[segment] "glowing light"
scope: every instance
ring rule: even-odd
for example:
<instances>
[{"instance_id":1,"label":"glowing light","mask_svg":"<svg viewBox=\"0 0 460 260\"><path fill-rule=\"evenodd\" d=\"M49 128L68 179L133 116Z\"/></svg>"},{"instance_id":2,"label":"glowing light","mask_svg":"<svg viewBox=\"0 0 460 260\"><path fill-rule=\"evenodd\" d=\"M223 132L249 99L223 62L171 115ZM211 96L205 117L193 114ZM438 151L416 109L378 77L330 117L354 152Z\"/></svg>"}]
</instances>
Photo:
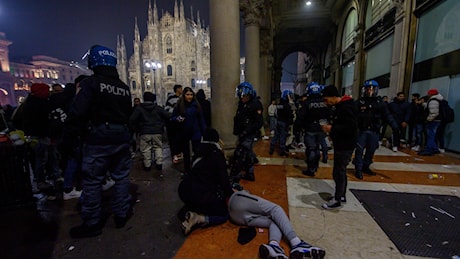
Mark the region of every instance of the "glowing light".
<instances>
[{"instance_id":1,"label":"glowing light","mask_svg":"<svg viewBox=\"0 0 460 260\"><path fill-rule=\"evenodd\" d=\"M308 6L310 6L312 4L311 1L307 1L306 4Z\"/></svg>"}]
</instances>

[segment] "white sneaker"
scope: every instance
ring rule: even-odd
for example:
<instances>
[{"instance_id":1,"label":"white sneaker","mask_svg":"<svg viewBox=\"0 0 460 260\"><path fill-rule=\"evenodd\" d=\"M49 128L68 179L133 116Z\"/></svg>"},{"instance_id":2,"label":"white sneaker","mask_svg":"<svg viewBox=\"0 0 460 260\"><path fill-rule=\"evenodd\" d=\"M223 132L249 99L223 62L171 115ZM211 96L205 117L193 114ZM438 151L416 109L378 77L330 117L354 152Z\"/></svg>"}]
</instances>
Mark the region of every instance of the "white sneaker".
<instances>
[{"instance_id":1,"label":"white sneaker","mask_svg":"<svg viewBox=\"0 0 460 260\"><path fill-rule=\"evenodd\" d=\"M81 191L77 191L75 187L73 187L72 191L68 192L69 193L63 192L63 200L77 199L80 198L82 192Z\"/></svg>"},{"instance_id":2,"label":"white sneaker","mask_svg":"<svg viewBox=\"0 0 460 260\"><path fill-rule=\"evenodd\" d=\"M438 149L441 153L445 153L445 149L438 148L440 149Z\"/></svg>"},{"instance_id":3,"label":"white sneaker","mask_svg":"<svg viewBox=\"0 0 460 260\"><path fill-rule=\"evenodd\" d=\"M105 191L109 190L111 188L115 185L115 181L110 178L107 178L105 183L102 186L102 190Z\"/></svg>"},{"instance_id":4,"label":"white sneaker","mask_svg":"<svg viewBox=\"0 0 460 260\"><path fill-rule=\"evenodd\" d=\"M410 149L412 149L414 151L418 152L420 150L420 146L418 145L414 146Z\"/></svg>"},{"instance_id":5,"label":"white sneaker","mask_svg":"<svg viewBox=\"0 0 460 260\"><path fill-rule=\"evenodd\" d=\"M397 152L398 150L399 149L395 146L393 146L392 149L393 152Z\"/></svg>"}]
</instances>

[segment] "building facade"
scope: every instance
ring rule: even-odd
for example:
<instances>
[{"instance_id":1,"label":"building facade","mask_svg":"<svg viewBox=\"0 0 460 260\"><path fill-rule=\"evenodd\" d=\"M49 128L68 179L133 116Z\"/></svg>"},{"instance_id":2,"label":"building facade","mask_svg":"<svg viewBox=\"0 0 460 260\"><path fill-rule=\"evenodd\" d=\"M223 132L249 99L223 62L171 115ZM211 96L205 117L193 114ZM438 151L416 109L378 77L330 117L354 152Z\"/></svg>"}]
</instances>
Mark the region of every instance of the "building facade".
<instances>
[{"instance_id":1,"label":"building facade","mask_svg":"<svg viewBox=\"0 0 460 260\"><path fill-rule=\"evenodd\" d=\"M11 62L9 58L9 53L8 46L13 43L8 40L3 32L0 32L0 104L3 105L9 104L15 106L30 93L30 86L34 83L44 83L49 85L56 84L64 85L70 82L74 83L74 79L80 75L91 75L91 71L87 69L86 65L82 65L78 63L65 61L52 57L41 55L33 56L31 60L27 63L23 63Z\"/></svg>"},{"instance_id":2,"label":"building facade","mask_svg":"<svg viewBox=\"0 0 460 260\"><path fill-rule=\"evenodd\" d=\"M133 98L138 97L142 99L143 92L149 91L157 94L157 102L161 105L165 104L168 94L173 92L173 86L178 83L185 87L192 87L195 92L199 89L203 89L208 97L210 97L210 42L209 29L204 27L198 11L196 22L192 16L190 19L185 17L184 6L181 0L180 5L175 1L173 15L166 11L159 19L155 1L153 7L149 1L147 28L147 35L141 40L136 18L134 32L133 49L133 55L128 58L123 36L119 36L117 41L118 71L121 79L130 86Z\"/></svg>"}]
</instances>

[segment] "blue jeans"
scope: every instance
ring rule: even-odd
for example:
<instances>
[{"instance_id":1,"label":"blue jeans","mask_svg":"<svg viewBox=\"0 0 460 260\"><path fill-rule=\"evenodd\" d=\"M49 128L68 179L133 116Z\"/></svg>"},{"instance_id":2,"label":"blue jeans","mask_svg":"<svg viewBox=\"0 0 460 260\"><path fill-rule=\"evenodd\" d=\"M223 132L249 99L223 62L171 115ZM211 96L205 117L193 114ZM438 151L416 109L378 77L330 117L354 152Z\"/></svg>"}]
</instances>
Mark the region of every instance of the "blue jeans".
<instances>
[{"instance_id":1,"label":"blue jeans","mask_svg":"<svg viewBox=\"0 0 460 260\"><path fill-rule=\"evenodd\" d=\"M364 168L368 168L373 162L373 157L375 152L378 147L379 133L368 130L360 131L358 135L357 143L355 151L355 156L353 162L355 166L356 171L360 171Z\"/></svg>"},{"instance_id":2,"label":"blue jeans","mask_svg":"<svg viewBox=\"0 0 460 260\"><path fill-rule=\"evenodd\" d=\"M427 122L426 126L427 138L426 145L424 151L432 153L438 152L439 151L438 147L436 143L436 136L437 130L440 124L440 122L438 121L430 121L432 122Z\"/></svg>"},{"instance_id":3,"label":"blue jeans","mask_svg":"<svg viewBox=\"0 0 460 260\"><path fill-rule=\"evenodd\" d=\"M287 130L287 126L285 122L281 121L278 120L276 125L275 134L270 143L270 150L273 151L277 143L279 142L280 152L285 152L286 148L285 149L286 144Z\"/></svg>"},{"instance_id":4,"label":"blue jeans","mask_svg":"<svg viewBox=\"0 0 460 260\"><path fill-rule=\"evenodd\" d=\"M275 116L269 116L270 130L273 131L274 131L276 127L277 119Z\"/></svg>"},{"instance_id":5,"label":"blue jeans","mask_svg":"<svg viewBox=\"0 0 460 260\"><path fill-rule=\"evenodd\" d=\"M132 162L130 154L130 142L126 142L118 144L113 144L95 145L85 144L83 147L82 172L83 176L83 191L84 197L81 214L83 220L86 224L91 225L97 224L101 219L101 210L102 184L106 177L107 172L110 172L112 179L116 182L113 188L112 207L112 211L115 216L122 217L126 217L129 209L130 209L131 197L129 190L130 183L129 178L129 174Z\"/></svg>"},{"instance_id":6,"label":"blue jeans","mask_svg":"<svg viewBox=\"0 0 460 260\"><path fill-rule=\"evenodd\" d=\"M326 135L322 132L306 132L304 136L304 143L306 147L305 150L307 169L309 172L314 173L316 172L319 166L320 154L321 154L320 150L320 146L323 142ZM327 150L327 145L326 148Z\"/></svg>"},{"instance_id":7,"label":"blue jeans","mask_svg":"<svg viewBox=\"0 0 460 260\"><path fill-rule=\"evenodd\" d=\"M414 131L415 141L415 145L421 146L423 141L424 125L420 123L418 123L414 125Z\"/></svg>"},{"instance_id":8,"label":"blue jeans","mask_svg":"<svg viewBox=\"0 0 460 260\"><path fill-rule=\"evenodd\" d=\"M345 196L346 192L347 185L347 181L346 168L351 159L352 154L354 150L342 150L340 151L334 150L334 155L333 178L336 184L335 193L335 199L340 202L340 198Z\"/></svg>"}]
</instances>

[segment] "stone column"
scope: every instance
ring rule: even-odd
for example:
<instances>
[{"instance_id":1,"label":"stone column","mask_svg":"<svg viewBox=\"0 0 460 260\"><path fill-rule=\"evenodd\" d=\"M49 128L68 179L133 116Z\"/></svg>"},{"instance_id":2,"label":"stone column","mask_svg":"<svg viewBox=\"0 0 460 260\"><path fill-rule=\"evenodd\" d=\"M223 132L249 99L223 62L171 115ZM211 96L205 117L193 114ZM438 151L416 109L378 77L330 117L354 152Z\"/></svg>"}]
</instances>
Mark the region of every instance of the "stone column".
<instances>
[{"instance_id":1,"label":"stone column","mask_svg":"<svg viewBox=\"0 0 460 260\"><path fill-rule=\"evenodd\" d=\"M263 12L263 0L240 0L240 6L242 13L245 29L245 57L246 55L245 64L245 71L246 81L250 82L259 94L262 87L260 84L260 19Z\"/></svg>"},{"instance_id":2,"label":"stone column","mask_svg":"<svg viewBox=\"0 0 460 260\"><path fill-rule=\"evenodd\" d=\"M395 2L394 0L396 8L394 34L394 37L392 59L390 77L390 83L388 95L390 97L396 96L396 92L404 91L407 96L410 88L404 89L404 87L406 68L405 66L407 58L407 51L408 45L409 25L406 21L410 21L410 17L405 17L411 15L411 12L405 12L405 7L410 9L410 1L406 1L406 6L403 0L399 0Z\"/></svg>"},{"instance_id":3,"label":"stone column","mask_svg":"<svg viewBox=\"0 0 460 260\"><path fill-rule=\"evenodd\" d=\"M364 50L363 46L364 40L363 26L362 24L358 24L356 30L355 28L356 33L355 38L355 64L354 77L354 81L352 89L352 94L354 98L358 98L360 95L360 90L362 85L364 81L364 73L366 65L365 66L363 54L364 56Z\"/></svg>"},{"instance_id":4,"label":"stone column","mask_svg":"<svg viewBox=\"0 0 460 260\"><path fill-rule=\"evenodd\" d=\"M261 49L260 66L261 70L260 75L260 86L258 94L261 98L262 103L264 106L263 114L264 120L264 126L267 126L269 124L268 119L268 106L271 102L271 73L272 69L270 57L270 42L271 38L265 34L262 39L261 44Z\"/></svg>"},{"instance_id":5,"label":"stone column","mask_svg":"<svg viewBox=\"0 0 460 260\"><path fill-rule=\"evenodd\" d=\"M234 148L236 137L232 134L233 130L233 119L237 106L237 100L235 97L235 89L239 82L240 37L239 14L238 1L232 0L210 0L210 19L211 59L210 63L211 73L211 91L212 97L211 106L213 127L217 129L224 144L224 148Z\"/></svg>"}]
</instances>

